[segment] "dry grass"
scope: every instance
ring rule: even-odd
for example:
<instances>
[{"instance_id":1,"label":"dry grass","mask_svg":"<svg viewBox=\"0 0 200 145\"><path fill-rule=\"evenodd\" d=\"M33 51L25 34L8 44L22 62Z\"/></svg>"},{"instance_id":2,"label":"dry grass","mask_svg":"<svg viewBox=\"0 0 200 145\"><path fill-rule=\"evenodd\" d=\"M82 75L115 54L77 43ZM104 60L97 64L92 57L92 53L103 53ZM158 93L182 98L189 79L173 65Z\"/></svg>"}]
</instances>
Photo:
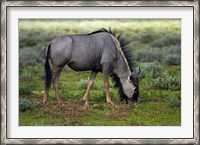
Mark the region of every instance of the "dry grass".
<instances>
[{"instance_id":1,"label":"dry grass","mask_svg":"<svg viewBox=\"0 0 200 145\"><path fill-rule=\"evenodd\" d=\"M121 117L127 115L127 113L131 112L132 108L133 110L135 106L136 105L132 103L126 104L124 103L112 105L105 102L106 103L92 104L92 103L86 107L83 100L77 100L65 99L62 104L60 104L55 101L51 101L47 104L49 105L43 105L41 98L37 97L32 97L32 101L35 105L36 103L36 108L41 109L46 113L46 114L55 116L64 117L70 116L77 117L84 116L96 109L99 110L107 109L110 110L107 114L107 116L114 117ZM66 96L65 98L67 98Z\"/></svg>"}]
</instances>

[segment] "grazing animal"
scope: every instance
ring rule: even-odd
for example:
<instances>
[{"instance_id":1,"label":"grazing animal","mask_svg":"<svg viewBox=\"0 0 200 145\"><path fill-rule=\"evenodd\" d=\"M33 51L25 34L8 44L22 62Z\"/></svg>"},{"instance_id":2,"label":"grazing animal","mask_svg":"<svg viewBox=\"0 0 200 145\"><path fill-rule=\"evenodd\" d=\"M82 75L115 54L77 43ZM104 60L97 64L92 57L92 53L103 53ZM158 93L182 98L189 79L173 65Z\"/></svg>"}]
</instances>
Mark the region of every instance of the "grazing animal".
<instances>
[{"instance_id":1,"label":"grazing animal","mask_svg":"<svg viewBox=\"0 0 200 145\"><path fill-rule=\"evenodd\" d=\"M102 72L104 80L104 86L106 94L106 101L112 104L109 88L109 75L114 79L115 85L118 89L121 100L126 100L127 104L129 99L133 102L137 102L139 93L139 79L138 74L134 71L133 64L131 60L130 54L127 50L125 39L121 37L121 34L118 36L110 30L107 30L103 28L103 29L87 34L67 35L61 36L55 39L48 43L45 49L46 62L45 63L45 92L43 100L44 104L48 103L48 95L50 86L52 82L55 93L58 103L62 103L60 96L59 97L58 83L62 68L67 65L72 69L76 71L86 71L91 70L90 78L83 99L88 106L88 95L91 88L94 82L96 76L98 72ZM49 62L50 58L52 65L52 70L49 63Z\"/></svg>"}]
</instances>

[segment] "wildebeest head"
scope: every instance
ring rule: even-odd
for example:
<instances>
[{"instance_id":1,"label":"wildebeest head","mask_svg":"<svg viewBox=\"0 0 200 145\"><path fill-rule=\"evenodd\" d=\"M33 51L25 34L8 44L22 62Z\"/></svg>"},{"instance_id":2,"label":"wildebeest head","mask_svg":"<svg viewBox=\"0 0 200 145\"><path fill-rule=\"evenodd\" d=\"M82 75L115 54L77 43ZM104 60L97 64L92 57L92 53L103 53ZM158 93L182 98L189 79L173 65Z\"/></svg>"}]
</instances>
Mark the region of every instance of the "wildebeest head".
<instances>
[{"instance_id":1,"label":"wildebeest head","mask_svg":"<svg viewBox=\"0 0 200 145\"><path fill-rule=\"evenodd\" d=\"M139 81L141 80L140 75L140 67L138 72L132 72L132 73L130 77L130 83L132 83L135 87L134 91L131 98L127 97L127 95L126 94L122 92L120 96L121 97L121 101L126 100L126 102L127 104L129 100L132 102L137 102L138 101L139 93Z\"/></svg>"}]
</instances>

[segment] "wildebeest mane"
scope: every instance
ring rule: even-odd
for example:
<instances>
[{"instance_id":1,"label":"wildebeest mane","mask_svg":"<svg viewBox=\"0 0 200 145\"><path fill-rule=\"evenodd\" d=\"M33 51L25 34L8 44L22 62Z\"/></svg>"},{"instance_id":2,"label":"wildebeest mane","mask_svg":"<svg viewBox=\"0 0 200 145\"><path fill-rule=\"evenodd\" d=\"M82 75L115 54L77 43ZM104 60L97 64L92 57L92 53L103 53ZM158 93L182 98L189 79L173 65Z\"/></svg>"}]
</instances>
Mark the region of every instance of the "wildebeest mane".
<instances>
[{"instance_id":1,"label":"wildebeest mane","mask_svg":"<svg viewBox=\"0 0 200 145\"><path fill-rule=\"evenodd\" d=\"M123 34L121 32L118 36L115 30L111 30L111 28L107 30L108 29L103 28L101 29L100 29L96 31L92 32L86 35L90 35L98 33L105 32L112 34L115 38L117 38L119 42L122 49L122 51L127 61L130 68L131 72L134 71L134 69L133 71L135 65L132 59L133 58L130 48L128 46L129 42L124 38L126 37L121 35Z\"/></svg>"},{"instance_id":2,"label":"wildebeest mane","mask_svg":"<svg viewBox=\"0 0 200 145\"><path fill-rule=\"evenodd\" d=\"M115 38L117 38L119 42L123 53L128 63L129 67L131 71L131 72L135 71L134 69L135 65L132 59L133 58L130 48L128 46L129 42L127 42L126 38L125 40L125 36L122 36L122 33L121 33L117 35L116 33L117 32L110 29L106 30L108 29L103 28L101 29L88 34L86 35L90 35L98 33L105 32L112 34ZM112 73L111 76L114 82L114 87L118 89L118 92L120 96L121 100L121 101L126 100L126 103L128 103L128 97L124 94L123 90L122 85L119 78L116 74Z\"/></svg>"}]
</instances>

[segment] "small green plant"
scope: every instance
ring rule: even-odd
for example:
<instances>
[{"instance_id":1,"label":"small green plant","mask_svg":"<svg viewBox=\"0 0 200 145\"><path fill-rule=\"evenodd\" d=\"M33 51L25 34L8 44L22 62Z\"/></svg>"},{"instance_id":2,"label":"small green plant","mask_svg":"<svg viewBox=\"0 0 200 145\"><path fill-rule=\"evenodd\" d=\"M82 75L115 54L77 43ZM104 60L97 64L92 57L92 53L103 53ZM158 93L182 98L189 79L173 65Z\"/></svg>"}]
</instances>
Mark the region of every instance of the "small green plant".
<instances>
[{"instance_id":1,"label":"small green plant","mask_svg":"<svg viewBox=\"0 0 200 145\"><path fill-rule=\"evenodd\" d=\"M67 84L64 82L60 81L58 87L59 85L59 89L66 89L67 88Z\"/></svg>"},{"instance_id":2,"label":"small green plant","mask_svg":"<svg viewBox=\"0 0 200 145\"><path fill-rule=\"evenodd\" d=\"M19 101L19 109L22 113L23 112L30 110L33 110L36 106L29 100L24 98L20 98Z\"/></svg>"},{"instance_id":3,"label":"small green plant","mask_svg":"<svg viewBox=\"0 0 200 145\"><path fill-rule=\"evenodd\" d=\"M94 89L103 89L103 83L102 85L103 80L101 81L96 80L95 82L94 80L94 83L92 87ZM111 85L110 86L111 88Z\"/></svg>"},{"instance_id":4,"label":"small green plant","mask_svg":"<svg viewBox=\"0 0 200 145\"><path fill-rule=\"evenodd\" d=\"M177 107L180 107L181 105L181 97L174 96L170 98L168 102L170 107L175 107L173 106Z\"/></svg>"},{"instance_id":5,"label":"small green plant","mask_svg":"<svg viewBox=\"0 0 200 145\"><path fill-rule=\"evenodd\" d=\"M22 96L30 95L33 91L33 87L31 86L20 86L19 89L19 95Z\"/></svg>"},{"instance_id":6,"label":"small green plant","mask_svg":"<svg viewBox=\"0 0 200 145\"><path fill-rule=\"evenodd\" d=\"M81 79L79 83L77 84L77 88L80 89L86 89L87 88L88 80L89 79Z\"/></svg>"}]
</instances>

